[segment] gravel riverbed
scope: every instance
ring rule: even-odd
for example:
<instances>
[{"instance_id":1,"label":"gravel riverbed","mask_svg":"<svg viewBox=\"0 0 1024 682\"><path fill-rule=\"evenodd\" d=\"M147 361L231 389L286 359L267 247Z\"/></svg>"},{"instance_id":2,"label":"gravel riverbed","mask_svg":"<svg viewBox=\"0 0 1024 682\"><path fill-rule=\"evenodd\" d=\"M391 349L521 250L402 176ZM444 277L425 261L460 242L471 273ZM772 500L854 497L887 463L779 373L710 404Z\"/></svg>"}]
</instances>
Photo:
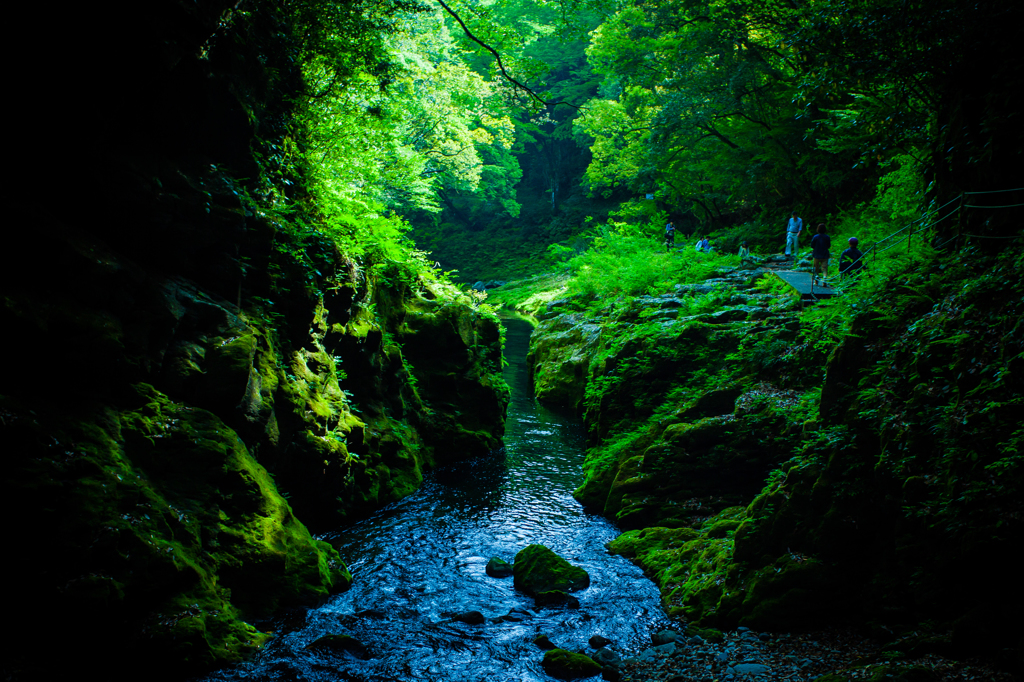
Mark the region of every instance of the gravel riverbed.
<instances>
[{"instance_id":1,"label":"gravel riverbed","mask_svg":"<svg viewBox=\"0 0 1024 682\"><path fill-rule=\"evenodd\" d=\"M898 682L966 682L976 680L990 682L1014 682L1015 676L994 670L981 661L957 661L932 653L913 653L915 638L907 638L909 655L890 645L883 648L876 642L849 631L837 629L800 634L756 632L740 627L737 631L722 633L722 641L709 641L697 636L689 637L670 631L657 632L653 637L654 645L635 657L622 659L616 673L608 670L606 677L626 682L744 682L758 680L797 682L856 680L870 680ZM599 650L594 659L607 658Z\"/></svg>"}]
</instances>

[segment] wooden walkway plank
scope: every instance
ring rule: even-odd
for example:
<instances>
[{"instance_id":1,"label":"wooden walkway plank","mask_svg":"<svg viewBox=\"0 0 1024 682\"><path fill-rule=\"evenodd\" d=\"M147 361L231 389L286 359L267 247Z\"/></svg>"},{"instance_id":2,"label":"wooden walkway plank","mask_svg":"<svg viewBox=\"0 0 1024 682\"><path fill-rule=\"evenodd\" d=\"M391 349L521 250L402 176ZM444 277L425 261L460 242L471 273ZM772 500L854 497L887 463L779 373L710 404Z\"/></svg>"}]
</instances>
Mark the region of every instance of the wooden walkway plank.
<instances>
[{"instance_id":1,"label":"wooden walkway plank","mask_svg":"<svg viewBox=\"0 0 1024 682\"><path fill-rule=\"evenodd\" d=\"M815 285L812 293L811 278L811 273L806 272L788 271L783 271L774 271L774 274L780 278L799 293L801 297L814 295L819 298L826 298L838 295L840 291L821 285Z\"/></svg>"}]
</instances>

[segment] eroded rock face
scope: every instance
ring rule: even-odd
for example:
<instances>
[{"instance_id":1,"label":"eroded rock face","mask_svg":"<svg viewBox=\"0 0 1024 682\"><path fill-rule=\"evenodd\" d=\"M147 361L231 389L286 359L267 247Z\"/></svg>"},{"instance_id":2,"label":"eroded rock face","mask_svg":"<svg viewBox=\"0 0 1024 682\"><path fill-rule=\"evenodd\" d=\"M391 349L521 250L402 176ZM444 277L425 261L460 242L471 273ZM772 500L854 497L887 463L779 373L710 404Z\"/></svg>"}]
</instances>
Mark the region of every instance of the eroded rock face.
<instances>
[{"instance_id":1,"label":"eroded rock face","mask_svg":"<svg viewBox=\"0 0 1024 682\"><path fill-rule=\"evenodd\" d=\"M535 393L538 399L548 402L569 407L577 411L581 409L586 387L586 378L590 370L590 364L600 344L601 326L584 321L582 313L563 313L551 319L543 321L532 336L527 361L532 373Z\"/></svg>"},{"instance_id":2,"label":"eroded rock face","mask_svg":"<svg viewBox=\"0 0 1024 682\"><path fill-rule=\"evenodd\" d=\"M249 300L241 308L182 276L156 277L81 233L50 245L76 287L49 287L30 281L8 286L1 314L8 345L35 345L44 356L68 361L68 378L59 363L17 366L0 380L0 444L9 457L10 497L31 523L20 525L13 541L27 550L25 589L46 604L92 623L78 639L88 655L103 656L105 641L128 642L123 661L145 655L173 658L184 671L237 661L267 638L242 620L265 614L282 605L316 601L349 585L349 574L331 546L312 538L305 524L331 524L372 510L416 489L425 470L438 463L485 453L500 443L508 391L500 379L500 333L497 321L427 287L385 290L359 283L348 296L319 296L274 306ZM349 262L329 254L340 271Z\"/></svg>"},{"instance_id":3,"label":"eroded rock face","mask_svg":"<svg viewBox=\"0 0 1024 682\"><path fill-rule=\"evenodd\" d=\"M154 268L146 251L110 248L92 234L67 226L50 231L47 250L61 277L41 269L18 279L5 272L0 310L5 356L13 361L0 377L0 448L7 458L8 497L23 518L10 540L22 550L20 589L38 600L26 619L26 632L46 630L45 614L61 611L76 634L67 645L67 658L101 666L115 678L141 660L160 659L180 675L240 660L268 638L245 622L284 605L315 602L347 586L350 578L336 552L307 531L360 516L417 489L426 469L446 461L483 454L500 445L508 393L500 375L501 341L497 319L482 315L452 287L419 281L379 286L325 240L305 245L303 266L272 246L274 225L251 219L247 234L260 248L259 274L289 271L285 275L234 279L232 301L224 299L221 275L206 279L198 265L189 272L198 279ZM27 667L51 665L45 658L26 654ZM182 214L203 226L205 211Z\"/></svg>"},{"instance_id":4,"label":"eroded rock face","mask_svg":"<svg viewBox=\"0 0 1024 682\"><path fill-rule=\"evenodd\" d=\"M608 546L635 561L659 584L668 613L714 627L744 626L776 631L853 621L908 623L933 618L939 634L952 632L959 656L986 654L1010 671L1019 670L1021 593L1013 550L1019 543L1018 509L1020 470L1007 458L1019 458L1021 385L1021 262L1018 255L1002 254L966 266L939 260L858 306L895 311L888 318L869 311L853 319L851 333L826 357L793 343L793 318L769 310L717 324L704 317L657 322L602 337L607 349L594 364L585 404L591 446L586 464L587 480L576 496L632 528ZM700 366L719 369L713 381L699 371ZM707 350L692 340L707 333Z\"/></svg>"},{"instance_id":5,"label":"eroded rock face","mask_svg":"<svg viewBox=\"0 0 1024 682\"><path fill-rule=\"evenodd\" d=\"M88 621L93 627L79 631L75 640L101 652L105 638L121 637L129 658L156 654L173 658L173 669L193 669L241 659L269 638L240 619L267 614L278 606L319 599L348 587L352 579L333 547L315 539L296 517L264 467L256 461L234 431L212 412L174 402L146 383L127 387L117 406L93 406L62 420L41 412L26 412L10 397L4 398L5 424L0 432L6 452L12 453L9 494L33 523L14 534L20 546L35 548L21 557L26 579L21 586L46 605L53 594L68 622ZM43 544L28 531L37 523L48 528Z\"/></svg>"},{"instance_id":6,"label":"eroded rock face","mask_svg":"<svg viewBox=\"0 0 1024 682\"><path fill-rule=\"evenodd\" d=\"M315 602L348 585L349 576L335 551L307 530L352 518L415 490L425 469L443 461L485 453L501 441L507 390L500 378L500 328L452 288L370 259L348 259L322 230L300 165L271 160L272 150L292 144L294 95L305 89L290 13L255 7L246 22L222 22L229 3L217 0L183 4L159 0L112 23L103 12L89 12L88 31L67 11L49 17L58 42L50 56L93 76L78 95L83 115L45 140L63 155L67 184L34 183L21 198L26 215L3 245L29 266L0 268L0 341L6 369L0 373L0 451L5 454L5 491L19 518L9 540L18 550L16 589L33 601L22 611L5 667L29 679L63 679L62 666L101 671L111 679L133 679L159 661L159 674L184 679L202 669L238 661L267 638L245 622L283 605ZM54 613L61 613L60 657L52 656ZM223 39L211 55L195 56L215 32ZM277 214L268 204L270 194L296 209ZM117 43L130 58L117 58L103 46Z\"/></svg>"}]
</instances>

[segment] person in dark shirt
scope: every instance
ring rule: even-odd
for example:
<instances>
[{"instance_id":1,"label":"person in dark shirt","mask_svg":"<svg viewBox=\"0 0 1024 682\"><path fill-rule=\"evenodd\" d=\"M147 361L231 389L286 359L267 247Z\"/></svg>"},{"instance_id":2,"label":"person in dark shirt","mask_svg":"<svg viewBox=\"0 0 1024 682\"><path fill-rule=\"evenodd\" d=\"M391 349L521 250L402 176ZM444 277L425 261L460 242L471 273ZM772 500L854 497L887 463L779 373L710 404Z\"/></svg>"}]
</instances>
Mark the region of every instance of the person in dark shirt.
<instances>
[{"instance_id":1,"label":"person in dark shirt","mask_svg":"<svg viewBox=\"0 0 1024 682\"><path fill-rule=\"evenodd\" d=\"M839 262L839 275L853 275L859 273L864 266L863 260L863 254L858 248L858 240L855 236L848 239L850 247L842 252Z\"/></svg>"},{"instance_id":2,"label":"person in dark shirt","mask_svg":"<svg viewBox=\"0 0 1024 682\"><path fill-rule=\"evenodd\" d=\"M671 251L671 250L674 245L675 231L675 226L670 220L665 227L665 242L667 251Z\"/></svg>"},{"instance_id":3,"label":"person in dark shirt","mask_svg":"<svg viewBox=\"0 0 1024 682\"><path fill-rule=\"evenodd\" d=\"M813 275L814 283L823 283L827 276L831 242L829 237L825 232L825 224L820 222L817 228L817 233L812 237L811 241L813 264ZM819 282L818 275L821 271L821 278Z\"/></svg>"}]
</instances>

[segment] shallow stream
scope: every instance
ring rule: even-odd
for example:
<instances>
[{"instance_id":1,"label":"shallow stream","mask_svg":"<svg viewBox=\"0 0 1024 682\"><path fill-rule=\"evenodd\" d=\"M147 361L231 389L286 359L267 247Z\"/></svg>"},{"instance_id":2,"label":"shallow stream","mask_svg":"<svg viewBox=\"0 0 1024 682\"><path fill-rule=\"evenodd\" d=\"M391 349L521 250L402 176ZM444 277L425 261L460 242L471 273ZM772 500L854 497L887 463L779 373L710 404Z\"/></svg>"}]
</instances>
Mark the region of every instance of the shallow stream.
<instances>
[{"instance_id":1,"label":"shallow stream","mask_svg":"<svg viewBox=\"0 0 1024 682\"><path fill-rule=\"evenodd\" d=\"M351 589L319 607L275 622L279 635L251 662L206 678L210 680L312 680L500 682L550 680L540 667L543 652L531 643L536 634L545 633L558 647L586 652L592 635L607 636L622 654L649 646L651 630L667 624L655 586L624 558L610 555L603 546L619 532L608 520L585 512L571 493L582 482L583 434L579 419L549 410L533 399L525 360L531 327L520 320L507 320L505 379L513 389L503 451L433 471L419 491L361 522L326 536L349 566L355 580ZM532 599L514 590L512 580L487 577L484 566L492 555L512 562L516 552L531 543L542 543L591 574L591 587L575 594L581 605L577 611L564 606L535 608ZM371 657L364 660L304 648L324 634L348 634L365 644ZM480 626L452 620L455 614L480 610L488 620Z\"/></svg>"}]
</instances>

